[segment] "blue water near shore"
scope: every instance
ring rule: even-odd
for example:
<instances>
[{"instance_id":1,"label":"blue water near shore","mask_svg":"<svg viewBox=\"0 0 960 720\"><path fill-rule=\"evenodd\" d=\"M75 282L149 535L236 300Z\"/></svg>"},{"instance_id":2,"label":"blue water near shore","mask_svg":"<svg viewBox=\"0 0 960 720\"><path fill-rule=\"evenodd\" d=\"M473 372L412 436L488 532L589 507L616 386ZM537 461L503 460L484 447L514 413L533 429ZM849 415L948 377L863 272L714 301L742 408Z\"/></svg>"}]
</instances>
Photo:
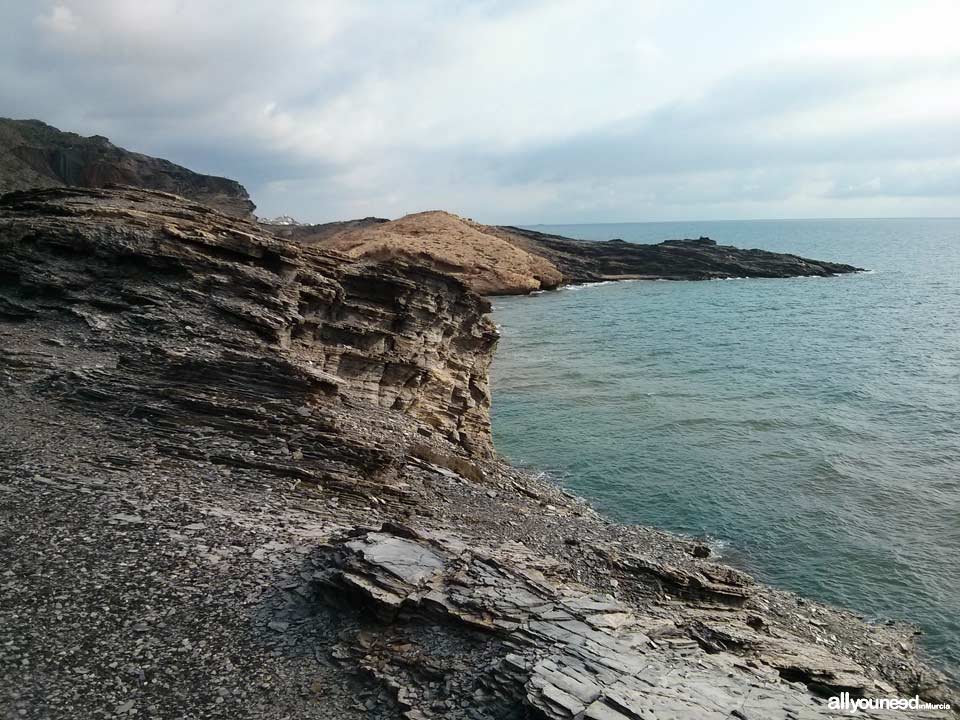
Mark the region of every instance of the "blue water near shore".
<instances>
[{"instance_id":1,"label":"blue water near shore","mask_svg":"<svg viewBox=\"0 0 960 720\"><path fill-rule=\"evenodd\" d=\"M533 296L494 299L494 319L501 327L502 339L493 370L493 426L497 449L516 462L548 472L613 518L712 539L727 561L746 568L762 581L859 611L869 618L908 618L923 627L927 651L943 669L960 678L960 219L711 222L538 226L533 229L587 239L653 242L671 238L708 236L723 244L770 249L870 268L870 273L821 279L741 280L698 282L639 281L582 286Z\"/></svg>"}]
</instances>

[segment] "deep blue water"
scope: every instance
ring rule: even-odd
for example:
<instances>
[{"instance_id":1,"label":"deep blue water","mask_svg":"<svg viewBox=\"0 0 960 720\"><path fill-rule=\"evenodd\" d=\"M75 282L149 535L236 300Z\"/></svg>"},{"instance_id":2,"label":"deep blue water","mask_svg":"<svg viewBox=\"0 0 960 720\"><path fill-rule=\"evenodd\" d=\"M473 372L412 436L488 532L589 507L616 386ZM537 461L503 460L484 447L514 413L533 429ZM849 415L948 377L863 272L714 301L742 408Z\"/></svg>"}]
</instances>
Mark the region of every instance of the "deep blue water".
<instances>
[{"instance_id":1,"label":"deep blue water","mask_svg":"<svg viewBox=\"0 0 960 720\"><path fill-rule=\"evenodd\" d=\"M726 560L746 568L761 580L880 618L895 617L920 623L930 655L955 677L960 676L960 219L711 222L538 226L534 229L587 239L619 238L639 242L706 235L721 243L783 251L870 268L870 273L822 279L632 282L591 285L527 297L494 299L494 318L503 336L493 370L493 424L497 449L516 462L545 471L619 521L639 523L712 539Z\"/></svg>"}]
</instances>

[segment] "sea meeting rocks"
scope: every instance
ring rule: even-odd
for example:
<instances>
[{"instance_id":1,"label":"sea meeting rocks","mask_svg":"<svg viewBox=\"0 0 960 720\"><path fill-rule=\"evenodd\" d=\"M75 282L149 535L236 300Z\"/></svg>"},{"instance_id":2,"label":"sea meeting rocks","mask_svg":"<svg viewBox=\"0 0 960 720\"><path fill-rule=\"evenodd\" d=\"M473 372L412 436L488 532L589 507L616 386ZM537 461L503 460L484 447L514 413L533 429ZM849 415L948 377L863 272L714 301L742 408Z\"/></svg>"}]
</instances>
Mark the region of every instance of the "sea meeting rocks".
<instances>
[{"instance_id":1,"label":"sea meeting rocks","mask_svg":"<svg viewBox=\"0 0 960 720\"><path fill-rule=\"evenodd\" d=\"M850 717L828 707L826 697L844 691L868 697L920 695L932 701L957 701L941 675L918 659L911 625L878 623L770 588L715 560L702 543L646 528L613 524L550 482L504 463L491 449L487 368L497 340L483 301L455 279L409 262L355 258L308 248L181 198L142 189L57 189L12 193L0 198L0 706L3 718L453 718L488 719L787 718ZM909 717L954 717L946 711L923 711Z\"/></svg>"}]
</instances>

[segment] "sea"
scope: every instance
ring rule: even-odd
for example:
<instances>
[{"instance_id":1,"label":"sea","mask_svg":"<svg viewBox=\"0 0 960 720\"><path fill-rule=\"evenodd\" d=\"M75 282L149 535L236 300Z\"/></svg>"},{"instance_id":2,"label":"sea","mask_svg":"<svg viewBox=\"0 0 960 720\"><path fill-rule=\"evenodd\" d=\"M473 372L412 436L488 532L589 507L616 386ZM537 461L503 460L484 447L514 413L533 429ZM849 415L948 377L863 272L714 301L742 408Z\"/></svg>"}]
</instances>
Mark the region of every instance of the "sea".
<instances>
[{"instance_id":1,"label":"sea","mask_svg":"<svg viewBox=\"0 0 960 720\"><path fill-rule=\"evenodd\" d=\"M722 243L854 264L867 272L825 278L610 282L576 286L530 296L493 298L493 317L502 335L492 372L494 440L499 451L515 463L545 473L616 521L652 526L707 540L723 559L767 583L859 612L871 620L902 619L918 624L927 656L955 679L960 679L960 218L684 222L530 226L539 231L592 240L620 239L641 243L706 236Z\"/></svg>"}]
</instances>

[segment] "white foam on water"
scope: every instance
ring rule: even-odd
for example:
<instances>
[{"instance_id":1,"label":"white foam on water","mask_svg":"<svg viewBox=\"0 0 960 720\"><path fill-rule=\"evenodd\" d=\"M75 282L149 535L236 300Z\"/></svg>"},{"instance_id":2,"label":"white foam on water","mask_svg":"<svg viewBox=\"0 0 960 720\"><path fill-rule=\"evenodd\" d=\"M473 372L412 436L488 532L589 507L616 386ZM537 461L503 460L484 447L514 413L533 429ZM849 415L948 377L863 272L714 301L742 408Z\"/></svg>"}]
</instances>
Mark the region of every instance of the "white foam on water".
<instances>
[{"instance_id":1,"label":"white foam on water","mask_svg":"<svg viewBox=\"0 0 960 720\"><path fill-rule=\"evenodd\" d=\"M607 285L617 282L625 282L623 281L617 281L610 280L606 281L602 281L563 286L559 290L575 291Z\"/></svg>"}]
</instances>

